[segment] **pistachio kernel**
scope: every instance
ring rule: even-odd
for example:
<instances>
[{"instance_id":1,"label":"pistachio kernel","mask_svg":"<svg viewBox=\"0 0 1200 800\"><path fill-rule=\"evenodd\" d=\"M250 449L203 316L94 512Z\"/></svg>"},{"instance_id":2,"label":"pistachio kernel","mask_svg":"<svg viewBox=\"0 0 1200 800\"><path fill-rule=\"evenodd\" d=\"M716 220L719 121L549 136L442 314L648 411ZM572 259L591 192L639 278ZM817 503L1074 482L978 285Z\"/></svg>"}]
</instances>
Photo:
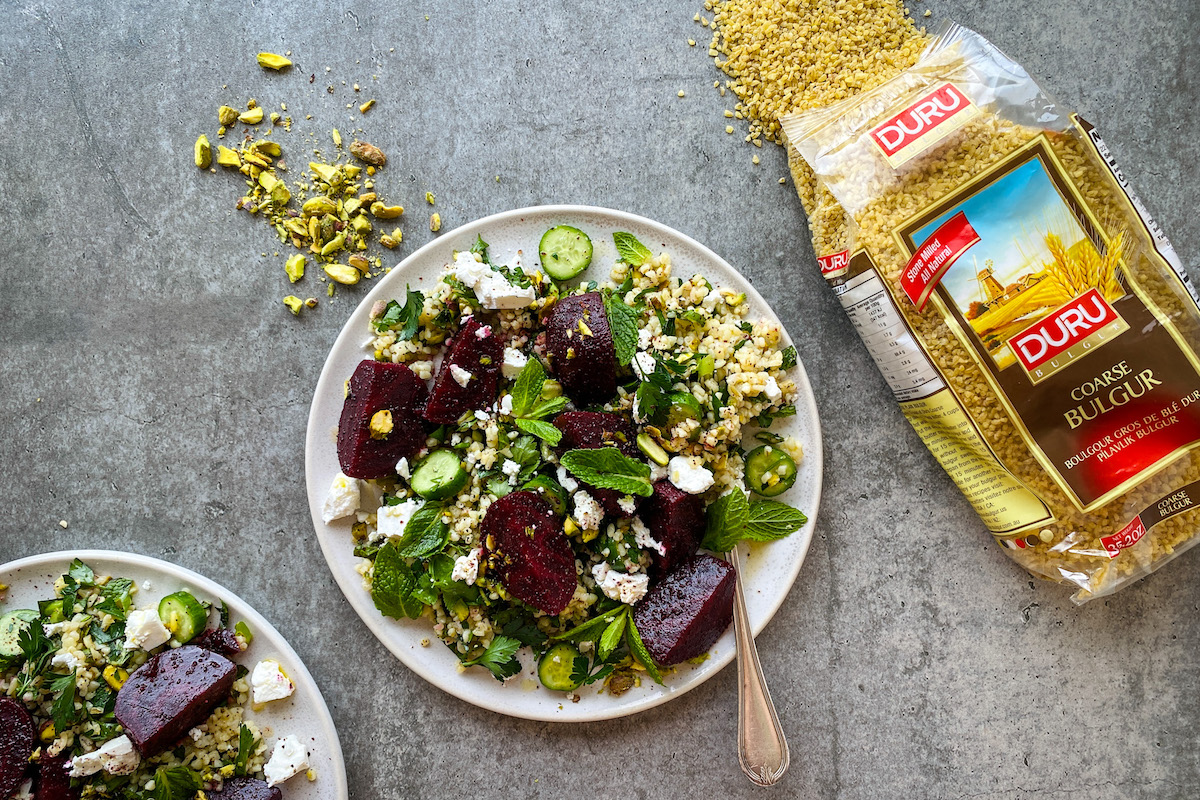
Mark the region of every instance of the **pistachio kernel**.
<instances>
[{"instance_id":1,"label":"pistachio kernel","mask_svg":"<svg viewBox=\"0 0 1200 800\"><path fill-rule=\"evenodd\" d=\"M355 254L348 257L348 263L360 271L366 273L369 269L369 263L366 258L357 254Z\"/></svg>"},{"instance_id":2,"label":"pistachio kernel","mask_svg":"<svg viewBox=\"0 0 1200 800\"><path fill-rule=\"evenodd\" d=\"M241 168L241 161L238 152L225 146L218 145L217 163L223 167Z\"/></svg>"},{"instance_id":3,"label":"pistachio kernel","mask_svg":"<svg viewBox=\"0 0 1200 800\"><path fill-rule=\"evenodd\" d=\"M239 121L246 124L257 124L262 121L264 114L262 108L254 108L242 113L237 117Z\"/></svg>"},{"instance_id":4,"label":"pistachio kernel","mask_svg":"<svg viewBox=\"0 0 1200 800\"><path fill-rule=\"evenodd\" d=\"M370 207L370 212L374 217L382 219L388 219L400 216L404 210L402 206L387 206L381 201L374 201Z\"/></svg>"},{"instance_id":5,"label":"pistachio kernel","mask_svg":"<svg viewBox=\"0 0 1200 800\"><path fill-rule=\"evenodd\" d=\"M360 280L360 272L352 267L336 263L332 263L323 265L323 269L328 276L335 282L345 285L354 285ZM331 297L333 293L331 284L329 293Z\"/></svg>"},{"instance_id":6,"label":"pistachio kernel","mask_svg":"<svg viewBox=\"0 0 1200 800\"><path fill-rule=\"evenodd\" d=\"M194 146L194 157L195 165L201 169L207 169L211 166L212 160L212 155L211 146L206 135L201 134L197 139Z\"/></svg>"},{"instance_id":7,"label":"pistachio kernel","mask_svg":"<svg viewBox=\"0 0 1200 800\"><path fill-rule=\"evenodd\" d=\"M374 166L382 166L386 164L386 155L378 148L368 143L355 140L350 145L349 149L352 155L365 163Z\"/></svg>"},{"instance_id":8,"label":"pistachio kernel","mask_svg":"<svg viewBox=\"0 0 1200 800\"><path fill-rule=\"evenodd\" d=\"M303 306L303 302L297 297L293 295L290 295L283 298L283 302L288 309L295 315L299 315Z\"/></svg>"},{"instance_id":9,"label":"pistachio kernel","mask_svg":"<svg viewBox=\"0 0 1200 800\"><path fill-rule=\"evenodd\" d=\"M283 56L267 52L260 52L257 56L257 62L260 67L275 70L281 70L292 65L293 61Z\"/></svg>"},{"instance_id":10,"label":"pistachio kernel","mask_svg":"<svg viewBox=\"0 0 1200 800\"><path fill-rule=\"evenodd\" d=\"M285 271L291 283L299 281L304 275L306 260L305 256L301 254L297 254L288 258L285 267Z\"/></svg>"},{"instance_id":11,"label":"pistachio kernel","mask_svg":"<svg viewBox=\"0 0 1200 800\"><path fill-rule=\"evenodd\" d=\"M369 422L369 426L370 434L373 439L385 439L392 431L394 427L394 423L392 413L389 409L381 409L372 416Z\"/></svg>"},{"instance_id":12,"label":"pistachio kernel","mask_svg":"<svg viewBox=\"0 0 1200 800\"><path fill-rule=\"evenodd\" d=\"M332 129L332 139L336 147L341 148L342 146L342 138L339 131L335 128L336 129Z\"/></svg>"},{"instance_id":13,"label":"pistachio kernel","mask_svg":"<svg viewBox=\"0 0 1200 800\"><path fill-rule=\"evenodd\" d=\"M441 225L441 221L440 214L435 212L431 216L429 226L431 232L439 232Z\"/></svg>"},{"instance_id":14,"label":"pistachio kernel","mask_svg":"<svg viewBox=\"0 0 1200 800\"><path fill-rule=\"evenodd\" d=\"M218 110L218 118L221 125L227 127L233 125L238 121L239 113L237 109L226 105L221 105Z\"/></svg>"},{"instance_id":15,"label":"pistachio kernel","mask_svg":"<svg viewBox=\"0 0 1200 800\"><path fill-rule=\"evenodd\" d=\"M360 113L365 114L375 105L376 101L375 99L370 99L359 106Z\"/></svg>"}]
</instances>

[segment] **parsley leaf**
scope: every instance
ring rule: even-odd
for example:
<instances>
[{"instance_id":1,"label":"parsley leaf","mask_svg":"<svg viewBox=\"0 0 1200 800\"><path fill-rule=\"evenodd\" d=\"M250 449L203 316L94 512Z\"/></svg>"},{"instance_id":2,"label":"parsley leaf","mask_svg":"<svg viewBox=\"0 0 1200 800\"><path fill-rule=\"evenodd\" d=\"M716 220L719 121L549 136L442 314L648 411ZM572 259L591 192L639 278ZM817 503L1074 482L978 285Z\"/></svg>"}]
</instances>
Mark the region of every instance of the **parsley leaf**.
<instances>
[{"instance_id":1,"label":"parsley leaf","mask_svg":"<svg viewBox=\"0 0 1200 800\"><path fill-rule=\"evenodd\" d=\"M653 492L649 467L645 463L623 455L616 447L570 450L561 457L560 463L580 480L599 488L611 489L627 494L634 494L645 497L651 496Z\"/></svg>"},{"instance_id":2,"label":"parsley leaf","mask_svg":"<svg viewBox=\"0 0 1200 800\"><path fill-rule=\"evenodd\" d=\"M133 581L126 578L113 578L101 590L100 599L95 609L109 614L118 620L125 620L129 611L132 607Z\"/></svg>"},{"instance_id":3,"label":"parsley leaf","mask_svg":"<svg viewBox=\"0 0 1200 800\"><path fill-rule=\"evenodd\" d=\"M767 428L771 426L776 419L793 416L797 413L795 406L790 404L781 407L774 411L769 411L761 413L755 420L756 425L763 428Z\"/></svg>"},{"instance_id":4,"label":"parsley leaf","mask_svg":"<svg viewBox=\"0 0 1200 800\"><path fill-rule=\"evenodd\" d=\"M442 520L443 512L441 506L430 503L426 503L417 510L406 523L403 536L397 547L400 557L418 559L427 557L443 549L449 540L450 534L449 526Z\"/></svg>"},{"instance_id":5,"label":"parsley leaf","mask_svg":"<svg viewBox=\"0 0 1200 800\"><path fill-rule=\"evenodd\" d=\"M72 727L76 720L76 711L74 706L76 698L76 673L73 669L70 674L56 677L51 684L51 691L55 697L52 705L51 714L55 728L59 731L65 731Z\"/></svg>"},{"instance_id":6,"label":"parsley leaf","mask_svg":"<svg viewBox=\"0 0 1200 800\"><path fill-rule=\"evenodd\" d=\"M799 510L780 502L767 500L750 503L743 537L755 541L771 541L785 537L798 530L807 522L807 516Z\"/></svg>"},{"instance_id":7,"label":"parsley leaf","mask_svg":"<svg viewBox=\"0 0 1200 800\"><path fill-rule=\"evenodd\" d=\"M625 263L632 267L640 266L652 257L652 252L632 234L627 232L614 232L613 237L620 261Z\"/></svg>"},{"instance_id":8,"label":"parsley leaf","mask_svg":"<svg viewBox=\"0 0 1200 800\"><path fill-rule=\"evenodd\" d=\"M558 445L562 437L562 432L551 423L540 420L518 418L514 421L518 429L526 433L531 434L545 441L552 446Z\"/></svg>"},{"instance_id":9,"label":"parsley leaf","mask_svg":"<svg viewBox=\"0 0 1200 800\"><path fill-rule=\"evenodd\" d=\"M186 767L161 767L156 770L154 780L154 788L151 796L156 800L191 800L202 786L196 774Z\"/></svg>"},{"instance_id":10,"label":"parsley leaf","mask_svg":"<svg viewBox=\"0 0 1200 800\"><path fill-rule=\"evenodd\" d=\"M788 346L782 353L783 360L782 361L781 368L786 370L796 366L798 359L797 349L793 346Z\"/></svg>"},{"instance_id":11,"label":"parsley leaf","mask_svg":"<svg viewBox=\"0 0 1200 800\"><path fill-rule=\"evenodd\" d=\"M637 351L639 315L634 309L624 303L621 298L612 293L605 293L604 304L613 341L617 360L620 365L628 365Z\"/></svg>"},{"instance_id":12,"label":"parsley leaf","mask_svg":"<svg viewBox=\"0 0 1200 800\"><path fill-rule=\"evenodd\" d=\"M240 725L238 748L234 764L234 774L242 778L248 774L248 762L259 740L253 734L244 723Z\"/></svg>"},{"instance_id":13,"label":"parsley leaf","mask_svg":"<svg viewBox=\"0 0 1200 800\"><path fill-rule=\"evenodd\" d=\"M647 672L656 683L662 685L663 681L661 673L653 660L640 635L632 618L630 618L626 627L626 639L631 655L645 667Z\"/></svg>"},{"instance_id":14,"label":"parsley leaf","mask_svg":"<svg viewBox=\"0 0 1200 800\"><path fill-rule=\"evenodd\" d=\"M539 647L547 641L547 635L539 629L535 620L517 608L511 608L493 615L493 622L500 627L501 631L504 635L515 639L525 646Z\"/></svg>"},{"instance_id":15,"label":"parsley leaf","mask_svg":"<svg viewBox=\"0 0 1200 800\"><path fill-rule=\"evenodd\" d=\"M413 597L413 593L416 588L416 580L410 568L400 554L397 545L393 542L389 542L379 549L374 562L371 585L371 595L376 607L383 615L398 619L406 617L416 619L422 612L425 606Z\"/></svg>"},{"instance_id":16,"label":"parsley leaf","mask_svg":"<svg viewBox=\"0 0 1200 800\"><path fill-rule=\"evenodd\" d=\"M725 553L732 549L743 536L749 515L749 506L747 496L741 489L734 487L731 492L720 497L708 506L706 528L701 546L714 552Z\"/></svg>"},{"instance_id":17,"label":"parsley leaf","mask_svg":"<svg viewBox=\"0 0 1200 800\"><path fill-rule=\"evenodd\" d=\"M409 288L403 306L395 300L389 301L383 314L371 322L375 330L380 333L395 329L399 340L412 340L418 331L420 318L424 304L424 295L419 291Z\"/></svg>"},{"instance_id":18,"label":"parsley leaf","mask_svg":"<svg viewBox=\"0 0 1200 800\"><path fill-rule=\"evenodd\" d=\"M598 661L591 664L586 656L580 655L573 660L570 681L579 685L588 685L607 678L615 668L616 664L604 664L593 672L593 668L602 661Z\"/></svg>"},{"instance_id":19,"label":"parsley leaf","mask_svg":"<svg viewBox=\"0 0 1200 800\"><path fill-rule=\"evenodd\" d=\"M78 558L75 558L69 567L68 574L75 582L81 586L89 587L94 585L95 577L93 570Z\"/></svg>"},{"instance_id":20,"label":"parsley leaf","mask_svg":"<svg viewBox=\"0 0 1200 800\"><path fill-rule=\"evenodd\" d=\"M519 672L522 666L515 656L521 645L518 640L501 635L495 637L482 654L473 660L462 662L466 666L473 666L478 665L486 667L501 682Z\"/></svg>"}]
</instances>

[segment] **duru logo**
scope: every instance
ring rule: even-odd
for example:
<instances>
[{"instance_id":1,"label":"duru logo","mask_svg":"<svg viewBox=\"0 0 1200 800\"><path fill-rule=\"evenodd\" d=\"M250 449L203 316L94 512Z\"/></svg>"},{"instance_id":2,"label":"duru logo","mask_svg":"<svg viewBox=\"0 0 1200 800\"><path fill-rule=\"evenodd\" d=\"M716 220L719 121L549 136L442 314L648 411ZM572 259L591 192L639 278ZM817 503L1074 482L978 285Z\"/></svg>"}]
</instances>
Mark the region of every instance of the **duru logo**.
<instances>
[{"instance_id":1,"label":"duru logo","mask_svg":"<svg viewBox=\"0 0 1200 800\"><path fill-rule=\"evenodd\" d=\"M845 250L831 255L817 257L822 274L827 278L837 277L845 273L849 264L849 251Z\"/></svg>"},{"instance_id":2,"label":"duru logo","mask_svg":"<svg viewBox=\"0 0 1200 800\"><path fill-rule=\"evenodd\" d=\"M891 118L871 131L871 137L891 165L897 167L912 159L962 127L979 113L978 109L964 93L951 83L945 83L920 98L902 112Z\"/></svg>"},{"instance_id":3,"label":"duru logo","mask_svg":"<svg viewBox=\"0 0 1200 800\"><path fill-rule=\"evenodd\" d=\"M1035 380L1043 375L1037 374L1045 365L1082 344L1082 350L1088 350L1103 343L1107 339L1088 344L1089 339L1113 323L1124 323L1120 316L1094 287L1010 339L1009 344L1016 357ZM1058 369L1050 369L1047 374Z\"/></svg>"}]
</instances>

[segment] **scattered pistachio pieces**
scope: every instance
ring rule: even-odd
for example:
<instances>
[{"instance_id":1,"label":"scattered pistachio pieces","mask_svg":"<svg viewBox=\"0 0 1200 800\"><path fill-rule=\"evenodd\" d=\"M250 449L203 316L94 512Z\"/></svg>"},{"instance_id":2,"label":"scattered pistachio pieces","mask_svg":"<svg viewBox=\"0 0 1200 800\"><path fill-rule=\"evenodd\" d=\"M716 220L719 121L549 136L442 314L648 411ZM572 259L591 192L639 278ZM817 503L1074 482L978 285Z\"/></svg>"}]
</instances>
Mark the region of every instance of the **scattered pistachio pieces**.
<instances>
[{"instance_id":1,"label":"scattered pistachio pieces","mask_svg":"<svg viewBox=\"0 0 1200 800\"><path fill-rule=\"evenodd\" d=\"M380 236L380 244L389 249L394 249L400 242L388 234L385 234Z\"/></svg>"},{"instance_id":2,"label":"scattered pistachio pieces","mask_svg":"<svg viewBox=\"0 0 1200 800\"><path fill-rule=\"evenodd\" d=\"M360 113L365 114L375 105L376 101L375 99L369 99L364 103L359 106Z\"/></svg>"},{"instance_id":3,"label":"scattered pistachio pieces","mask_svg":"<svg viewBox=\"0 0 1200 800\"><path fill-rule=\"evenodd\" d=\"M306 299L304 304L308 308L312 309L318 307L318 302L315 298L311 297Z\"/></svg>"},{"instance_id":4,"label":"scattered pistachio pieces","mask_svg":"<svg viewBox=\"0 0 1200 800\"><path fill-rule=\"evenodd\" d=\"M427 191L425 195L426 202L430 205L434 205L435 201L435 195L432 193Z\"/></svg>"},{"instance_id":5,"label":"scattered pistachio pieces","mask_svg":"<svg viewBox=\"0 0 1200 800\"><path fill-rule=\"evenodd\" d=\"M306 260L305 256L301 254L296 254L288 258L285 266L285 270L290 282L295 283L301 279L304 275Z\"/></svg>"},{"instance_id":6,"label":"scattered pistachio pieces","mask_svg":"<svg viewBox=\"0 0 1200 800\"><path fill-rule=\"evenodd\" d=\"M240 114L237 119L241 122L247 124L257 124L262 121L264 114L262 108L256 107L248 110Z\"/></svg>"},{"instance_id":7,"label":"scattered pistachio pieces","mask_svg":"<svg viewBox=\"0 0 1200 800\"><path fill-rule=\"evenodd\" d=\"M436 212L431 215L429 226L431 232L439 232L441 225L441 219L439 213Z\"/></svg>"},{"instance_id":8,"label":"scattered pistachio pieces","mask_svg":"<svg viewBox=\"0 0 1200 800\"><path fill-rule=\"evenodd\" d=\"M340 133L335 127L332 131L332 139L336 147L341 148L342 146L342 138Z\"/></svg>"},{"instance_id":9,"label":"scattered pistachio pieces","mask_svg":"<svg viewBox=\"0 0 1200 800\"><path fill-rule=\"evenodd\" d=\"M369 261L364 257L357 254L353 254L347 259L350 266L355 268L364 273L369 272Z\"/></svg>"},{"instance_id":10,"label":"scattered pistachio pieces","mask_svg":"<svg viewBox=\"0 0 1200 800\"><path fill-rule=\"evenodd\" d=\"M392 413L389 409L381 409L372 416L369 422L369 429L371 437L375 439L385 439L392 431L394 427L394 423Z\"/></svg>"},{"instance_id":11,"label":"scattered pistachio pieces","mask_svg":"<svg viewBox=\"0 0 1200 800\"><path fill-rule=\"evenodd\" d=\"M225 105L221 105L218 110L218 119L221 126L229 127L238 121L239 113L235 108Z\"/></svg>"},{"instance_id":12,"label":"scattered pistachio pieces","mask_svg":"<svg viewBox=\"0 0 1200 800\"><path fill-rule=\"evenodd\" d=\"M206 135L202 134L197 139L194 146L194 157L195 165L201 169L207 169L211 166L212 160L212 152L210 143Z\"/></svg>"},{"instance_id":13,"label":"scattered pistachio pieces","mask_svg":"<svg viewBox=\"0 0 1200 800\"><path fill-rule=\"evenodd\" d=\"M354 285L360 280L360 272L352 267L337 263L323 264L323 269L332 280L340 284L347 285ZM332 296L332 290L329 295Z\"/></svg>"},{"instance_id":14,"label":"scattered pistachio pieces","mask_svg":"<svg viewBox=\"0 0 1200 800\"><path fill-rule=\"evenodd\" d=\"M222 166L236 168L241 168L241 161L238 152L227 147L218 145L217 163Z\"/></svg>"},{"instance_id":15,"label":"scattered pistachio pieces","mask_svg":"<svg viewBox=\"0 0 1200 800\"><path fill-rule=\"evenodd\" d=\"M377 147L368 143L356 140L351 143L349 149L351 154L356 158L372 166L382 166L386 164L386 155Z\"/></svg>"},{"instance_id":16,"label":"scattered pistachio pieces","mask_svg":"<svg viewBox=\"0 0 1200 800\"><path fill-rule=\"evenodd\" d=\"M260 67L276 70L281 70L292 65L293 61L283 56L267 52L262 52L257 55L257 62Z\"/></svg>"},{"instance_id":17,"label":"scattered pistachio pieces","mask_svg":"<svg viewBox=\"0 0 1200 800\"><path fill-rule=\"evenodd\" d=\"M283 298L283 302L294 315L299 315L304 304L299 298L293 295L289 295Z\"/></svg>"}]
</instances>

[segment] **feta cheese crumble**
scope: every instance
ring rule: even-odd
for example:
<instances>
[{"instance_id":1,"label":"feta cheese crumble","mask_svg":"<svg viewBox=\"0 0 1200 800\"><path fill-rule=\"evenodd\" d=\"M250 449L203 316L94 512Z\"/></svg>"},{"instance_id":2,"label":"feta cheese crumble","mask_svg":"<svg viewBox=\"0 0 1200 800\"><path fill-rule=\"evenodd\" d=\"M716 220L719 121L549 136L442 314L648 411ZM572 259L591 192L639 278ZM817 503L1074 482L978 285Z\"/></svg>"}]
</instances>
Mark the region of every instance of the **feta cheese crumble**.
<instances>
[{"instance_id":1,"label":"feta cheese crumble","mask_svg":"<svg viewBox=\"0 0 1200 800\"><path fill-rule=\"evenodd\" d=\"M308 769L307 752L295 735L290 735L276 741L272 754L263 769L265 777L269 786L275 786Z\"/></svg>"},{"instance_id":2,"label":"feta cheese crumble","mask_svg":"<svg viewBox=\"0 0 1200 800\"><path fill-rule=\"evenodd\" d=\"M585 491L577 491L573 496L575 506L574 517L581 527L586 530L598 530L603 518L603 511L598 502L589 494Z\"/></svg>"},{"instance_id":3,"label":"feta cheese crumble","mask_svg":"<svg viewBox=\"0 0 1200 800\"><path fill-rule=\"evenodd\" d=\"M171 634L161 621L156 609L143 609L132 611L128 614L126 622L126 630L125 649L129 650L138 649L151 650L169 641Z\"/></svg>"},{"instance_id":4,"label":"feta cheese crumble","mask_svg":"<svg viewBox=\"0 0 1200 800\"><path fill-rule=\"evenodd\" d=\"M411 478L410 466L407 458L401 458L397 463L396 468L395 468L398 475L406 480Z\"/></svg>"},{"instance_id":5,"label":"feta cheese crumble","mask_svg":"<svg viewBox=\"0 0 1200 800\"><path fill-rule=\"evenodd\" d=\"M450 364L450 372L453 378L461 387L466 388L469 382L473 377L472 373L456 364Z\"/></svg>"},{"instance_id":6,"label":"feta cheese crumble","mask_svg":"<svg viewBox=\"0 0 1200 800\"><path fill-rule=\"evenodd\" d=\"M339 472L332 483L323 506L322 516L325 523L353 514L358 508L361 500L361 482L357 479L351 478Z\"/></svg>"},{"instance_id":7,"label":"feta cheese crumble","mask_svg":"<svg viewBox=\"0 0 1200 800\"><path fill-rule=\"evenodd\" d=\"M632 496L627 495L618 499L618 506L627 514L633 515L636 511L636 502Z\"/></svg>"},{"instance_id":8,"label":"feta cheese crumble","mask_svg":"<svg viewBox=\"0 0 1200 800\"><path fill-rule=\"evenodd\" d=\"M638 352L633 359L631 365L638 378L643 381L647 381L654 372L656 368L656 363L654 358L649 352Z\"/></svg>"},{"instance_id":9,"label":"feta cheese crumble","mask_svg":"<svg viewBox=\"0 0 1200 800\"><path fill-rule=\"evenodd\" d=\"M608 597L619 602L631 605L643 598L648 589L648 574L630 574L612 570L607 563L603 562L592 567L592 574L599 589Z\"/></svg>"},{"instance_id":10,"label":"feta cheese crumble","mask_svg":"<svg viewBox=\"0 0 1200 800\"><path fill-rule=\"evenodd\" d=\"M714 477L711 471L697 463L694 457L676 456L671 458L668 467L669 480L680 490L690 494L701 494L710 488L714 482Z\"/></svg>"},{"instance_id":11,"label":"feta cheese crumble","mask_svg":"<svg viewBox=\"0 0 1200 800\"><path fill-rule=\"evenodd\" d=\"M464 582L468 585L473 585L478 577L481 549L475 549L456 559L451 576L451 580Z\"/></svg>"},{"instance_id":12,"label":"feta cheese crumble","mask_svg":"<svg viewBox=\"0 0 1200 800\"><path fill-rule=\"evenodd\" d=\"M510 459L505 459L502 465L501 470L508 478L509 485L515 485L522 468L520 464Z\"/></svg>"},{"instance_id":13,"label":"feta cheese crumble","mask_svg":"<svg viewBox=\"0 0 1200 800\"><path fill-rule=\"evenodd\" d=\"M635 542L640 549L647 550L652 550L656 552L661 556L666 557L666 551L665 545L655 539L648 527L638 516L632 519L631 527L634 533L635 538Z\"/></svg>"},{"instance_id":14,"label":"feta cheese crumble","mask_svg":"<svg viewBox=\"0 0 1200 800\"><path fill-rule=\"evenodd\" d=\"M455 257L454 270L456 277L467 286L471 287L480 302L485 308L494 310L519 309L529 305L536 299L536 294L532 286L520 287L514 285L503 275L481 262L476 254L467 251L457 253Z\"/></svg>"},{"instance_id":15,"label":"feta cheese crumble","mask_svg":"<svg viewBox=\"0 0 1200 800\"><path fill-rule=\"evenodd\" d=\"M75 670L82 666L82 662L71 652L65 652L54 655L51 661L52 666L62 667L69 671Z\"/></svg>"},{"instance_id":16,"label":"feta cheese crumble","mask_svg":"<svg viewBox=\"0 0 1200 800\"><path fill-rule=\"evenodd\" d=\"M564 467L560 466L557 469L557 476L559 484L568 492L574 492L579 488L579 484Z\"/></svg>"},{"instance_id":17,"label":"feta cheese crumble","mask_svg":"<svg viewBox=\"0 0 1200 800\"><path fill-rule=\"evenodd\" d=\"M140 757L128 736L124 735L111 740L95 751L75 757L70 763L70 777L84 777L94 774L102 769L112 775L125 775L135 771L140 762Z\"/></svg>"},{"instance_id":18,"label":"feta cheese crumble","mask_svg":"<svg viewBox=\"0 0 1200 800\"><path fill-rule=\"evenodd\" d=\"M655 482L668 478L668 467L665 465L661 465L651 462L650 467L650 481Z\"/></svg>"},{"instance_id":19,"label":"feta cheese crumble","mask_svg":"<svg viewBox=\"0 0 1200 800\"><path fill-rule=\"evenodd\" d=\"M254 704L259 705L269 702L284 699L292 695L294 691L294 685L283 671L279 662L269 659L258 662L251 674L252 700Z\"/></svg>"},{"instance_id":20,"label":"feta cheese crumble","mask_svg":"<svg viewBox=\"0 0 1200 800\"><path fill-rule=\"evenodd\" d=\"M515 379L527 364L528 359L526 355L520 351L514 348L506 347L504 351L503 361L501 367L502 375L506 378Z\"/></svg>"},{"instance_id":21,"label":"feta cheese crumble","mask_svg":"<svg viewBox=\"0 0 1200 800\"><path fill-rule=\"evenodd\" d=\"M413 515L425 504L422 500L408 499L396 505L380 507L377 512L376 532L381 537L399 538L403 536L405 527Z\"/></svg>"},{"instance_id":22,"label":"feta cheese crumble","mask_svg":"<svg viewBox=\"0 0 1200 800\"><path fill-rule=\"evenodd\" d=\"M513 406L513 398L511 394L506 394L501 399L498 408L500 414L508 416L512 416Z\"/></svg>"},{"instance_id":23,"label":"feta cheese crumble","mask_svg":"<svg viewBox=\"0 0 1200 800\"><path fill-rule=\"evenodd\" d=\"M773 376L769 376L766 381L763 392L769 401L775 402L782 398L782 392L776 380Z\"/></svg>"}]
</instances>

